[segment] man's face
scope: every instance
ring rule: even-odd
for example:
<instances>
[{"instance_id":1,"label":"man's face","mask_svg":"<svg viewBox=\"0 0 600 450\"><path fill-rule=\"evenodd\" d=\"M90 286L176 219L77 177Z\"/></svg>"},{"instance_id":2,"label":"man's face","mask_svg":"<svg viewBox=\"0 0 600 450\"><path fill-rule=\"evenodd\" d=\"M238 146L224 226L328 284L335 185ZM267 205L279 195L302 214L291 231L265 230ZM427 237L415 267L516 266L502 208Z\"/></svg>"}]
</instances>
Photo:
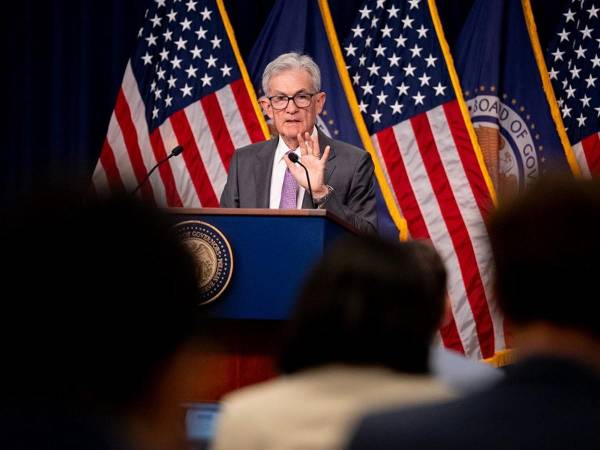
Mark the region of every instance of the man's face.
<instances>
[{"instance_id":1,"label":"man's face","mask_svg":"<svg viewBox=\"0 0 600 450\"><path fill-rule=\"evenodd\" d=\"M275 109L268 100L262 102L263 106L267 114L272 121L278 133L289 146L294 148L298 145L297 138L298 133L312 132L316 119L317 115L322 111L325 100L325 94L321 92L312 97L310 105L306 107L302 108L297 107L294 101L290 100L285 108L281 110ZM272 77L269 84L269 91L266 96L270 97L280 95L292 97L297 94L302 93L315 94L311 77L307 71L303 70L288 70L277 74Z\"/></svg>"}]
</instances>

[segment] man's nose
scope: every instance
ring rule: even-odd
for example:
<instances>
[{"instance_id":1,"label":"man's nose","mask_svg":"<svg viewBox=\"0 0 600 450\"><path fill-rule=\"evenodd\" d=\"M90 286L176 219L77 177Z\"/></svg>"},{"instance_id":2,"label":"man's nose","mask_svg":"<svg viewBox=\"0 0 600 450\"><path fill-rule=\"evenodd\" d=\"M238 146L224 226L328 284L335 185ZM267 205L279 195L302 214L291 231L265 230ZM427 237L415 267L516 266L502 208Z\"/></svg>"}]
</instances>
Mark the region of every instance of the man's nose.
<instances>
[{"instance_id":1,"label":"man's nose","mask_svg":"<svg viewBox=\"0 0 600 450\"><path fill-rule=\"evenodd\" d=\"M299 108L296 105L293 99L289 99L288 104L286 107L285 111L288 113L293 114L297 112Z\"/></svg>"}]
</instances>

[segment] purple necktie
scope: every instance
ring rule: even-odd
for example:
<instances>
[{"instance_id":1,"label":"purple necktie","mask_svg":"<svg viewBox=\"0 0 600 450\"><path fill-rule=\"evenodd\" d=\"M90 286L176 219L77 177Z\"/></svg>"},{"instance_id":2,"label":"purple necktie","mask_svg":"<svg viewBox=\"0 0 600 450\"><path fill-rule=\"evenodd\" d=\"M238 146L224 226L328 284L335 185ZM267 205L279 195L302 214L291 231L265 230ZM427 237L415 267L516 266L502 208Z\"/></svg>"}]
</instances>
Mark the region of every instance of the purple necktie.
<instances>
[{"instance_id":1,"label":"purple necktie","mask_svg":"<svg viewBox=\"0 0 600 450\"><path fill-rule=\"evenodd\" d=\"M283 183L280 202L279 209L297 209L297 198L298 184L288 168L286 168Z\"/></svg>"}]
</instances>

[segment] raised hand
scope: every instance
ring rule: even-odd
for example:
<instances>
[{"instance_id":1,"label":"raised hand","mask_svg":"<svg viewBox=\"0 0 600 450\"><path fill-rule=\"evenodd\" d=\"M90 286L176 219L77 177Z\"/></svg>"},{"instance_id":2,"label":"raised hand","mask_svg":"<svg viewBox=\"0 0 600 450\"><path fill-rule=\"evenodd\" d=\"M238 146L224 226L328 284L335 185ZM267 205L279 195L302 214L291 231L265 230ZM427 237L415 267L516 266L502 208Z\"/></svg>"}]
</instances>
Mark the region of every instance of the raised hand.
<instances>
[{"instance_id":1,"label":"raised hand","mask_svg":"<svg viewBox=\"0 0 600 450\"><path fill-rule=\"evenodd\" d=\"M308 171L310 178L314 197L318 198L327 194L328 190L325 185L325 170L330 151L330 146L326 146L321 155L317 133L312 137L307 131L306 133L297 135L301 156L301 161ZM305 172L299 165L292 163L286 154L284 158L286 165L296 180L304 189L308 189L308 185Z\"/></svg>"}]
</instances>

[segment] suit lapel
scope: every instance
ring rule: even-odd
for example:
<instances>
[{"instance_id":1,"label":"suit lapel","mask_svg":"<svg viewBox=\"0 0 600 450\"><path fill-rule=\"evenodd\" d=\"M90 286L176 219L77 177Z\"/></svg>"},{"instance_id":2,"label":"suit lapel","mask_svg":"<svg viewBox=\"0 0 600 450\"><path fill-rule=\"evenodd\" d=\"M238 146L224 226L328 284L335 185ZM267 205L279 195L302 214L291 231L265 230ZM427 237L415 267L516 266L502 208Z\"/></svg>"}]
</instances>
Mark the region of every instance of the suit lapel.
<instances>
[{"instance_id":1,"label":"suit lapel","mask_svg":"<svg viewBox=\"0 0 600 450\"><path fill-rule=\"evenodd\" d=\"M335 169L335 162L333 161L336 156L335 150L335 146L334 141L323 133L317 128L319 139L319 144L321 152L322 153L325 147L328 145L330 146L330 153L328 158L326 167L325 172L325 184L329 184L332 175ZM303 198L302 207L305 209L312 209L312 206L309 193L306 191Z\"/></svg>"},{"instance_id":2,"label":"suit lapel","mask_svg":"<svg viewBox=\"0 0 600 450\"><path fill-rule=\"evenodd\" d=\"M255 181L257 208L269 208L270 198L270 188L272 175L274 155L279 140L275 138L268 141L257 151L256 158L256 163L254 166L254 175Z\"/></svg>"}]
</instances>

